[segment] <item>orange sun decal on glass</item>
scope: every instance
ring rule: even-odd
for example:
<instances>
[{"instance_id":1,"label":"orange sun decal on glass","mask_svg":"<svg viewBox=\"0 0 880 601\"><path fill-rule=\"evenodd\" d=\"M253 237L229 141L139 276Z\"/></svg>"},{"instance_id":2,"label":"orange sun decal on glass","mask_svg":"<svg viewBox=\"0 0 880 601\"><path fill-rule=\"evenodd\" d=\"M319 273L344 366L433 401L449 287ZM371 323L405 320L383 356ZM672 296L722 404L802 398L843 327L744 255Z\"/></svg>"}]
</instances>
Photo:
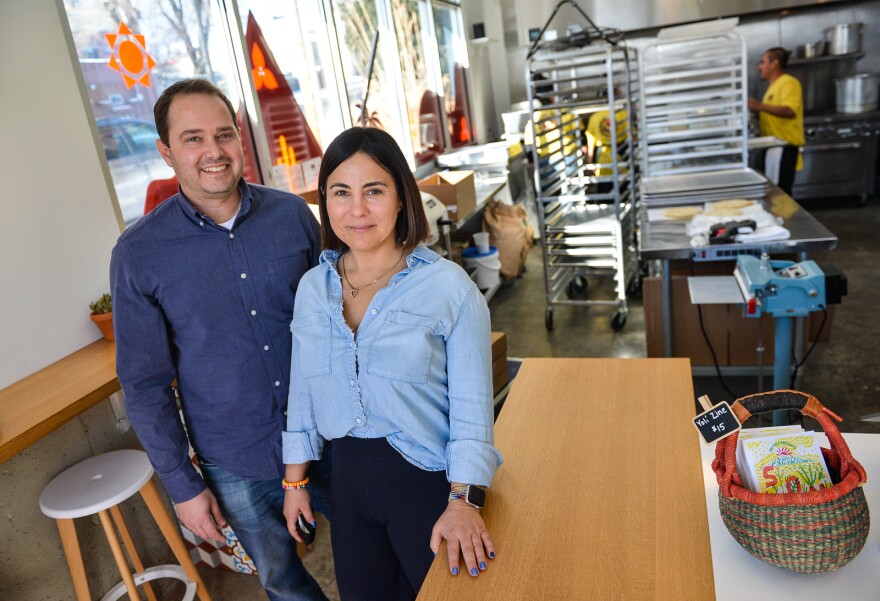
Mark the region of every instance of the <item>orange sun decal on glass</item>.
<instances>
[{"instance_id":1,"label":"orange sun decal on glass","mask_svg":"<svg viewBox=\"0 0 880 601\"><path fill-rule=\"evenodd\" d=\"M268 90L273 90L279 87L278 83L273 72L267 68L264 55L260 47L255 42L252 49L252 62L253 66L252 73L256 89L259 90L265 86Z\"/></svg>"},{"instance_id":2,"label":"orange sun decal on glass","mask_svg":"<svg viewBox=\"0 0 880 601\"><path fill-rule=\"evenodd\" d=\"M121 21L117 34L104 34L112 51L108 64L110 68L119 71L129 89L138 83L150 88L149 72L156 64L155 60L146 52L145 36L141 34L134 34L125 23Z\"/></svg>"}]
</instances>

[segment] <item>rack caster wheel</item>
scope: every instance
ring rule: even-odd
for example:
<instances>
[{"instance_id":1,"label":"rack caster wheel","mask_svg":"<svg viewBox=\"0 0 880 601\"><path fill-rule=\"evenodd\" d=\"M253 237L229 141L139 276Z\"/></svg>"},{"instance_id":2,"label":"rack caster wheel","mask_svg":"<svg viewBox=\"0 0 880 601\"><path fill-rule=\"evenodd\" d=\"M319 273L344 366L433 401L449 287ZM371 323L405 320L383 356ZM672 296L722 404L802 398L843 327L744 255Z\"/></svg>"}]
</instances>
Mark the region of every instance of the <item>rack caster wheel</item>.
<instances>
[{"instance_id":1,"label":"rack caster wheel","mask_svg":"<svg viewBox=\"0 0 880 601\"><path fill-rule=\"evenodd\" d=\"M613 331L618 332L622 330L625 326L627 321L627 314L624 312L616 312L612 318L610 324Z\"/></svg>"},{"instance_id":2,"label":"rack caster wheel","mask_svg":"<svg viewBox=\"0 0 880 601\"><path fill-rule=\"evenodd\" d=\"M585 277L578 275L572 278L567 287L567 295L569 299L584 295L587 291L589 287L589 282Z\"/></svg>"},{"instance_id":3,"label":"rack caster wheel","mask_svg":"<svg viewBox=\"0 0 880 601\"><path fill-rule=\"evenodd\" d=\"M545 313L545 326L548 331L553 331L553 314L552 310L548 309Z\"/></svg>"},{"instance_id":4,"label":"rack caster wheel","mask_svg":"<svg viewBox=\"0 0 880 601\"><path fill-rule=\"evenodd\" d=\"M626 289L626 295L635 298L640 298L642 291L642 279L641 275L636 275L629 284Z\"/></svg>"}]
</instances>

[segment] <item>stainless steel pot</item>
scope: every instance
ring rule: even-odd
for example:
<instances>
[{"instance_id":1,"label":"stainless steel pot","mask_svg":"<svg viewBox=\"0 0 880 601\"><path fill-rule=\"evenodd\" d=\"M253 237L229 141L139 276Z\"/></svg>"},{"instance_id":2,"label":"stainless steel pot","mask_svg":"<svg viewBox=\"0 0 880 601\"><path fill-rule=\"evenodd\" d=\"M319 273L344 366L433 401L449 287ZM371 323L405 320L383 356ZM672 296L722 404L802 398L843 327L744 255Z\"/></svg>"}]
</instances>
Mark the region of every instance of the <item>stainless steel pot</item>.
<instances>
[{"instance_id":1,"label":"stainless steel pot","mask_svg":"<svg viewBox=\"0 0 880 601\"><path fill-rule=\"evenodd\" d=\"M862 48L862 37L865 23L857 22L858 23L841 24L828 28L824 29L824 36L826 44L826 53L830 55L842 55L860 52Z\"/></svg>"},{"instance_id":2,"label":"stainless steel pot","mask_svg":"<svg viewBox=\"0 0 880 601\"><path fill-rule=\"evenodd\" d=\"M855 113L876 110L878 106L878 94L880 94L880 76L871 74L859 74L850 77L835 79L836 93L836 106L838 112L847 113Z\"/></svg>"},{"instance_id":3,"label":"stainless steel pot","mask_svg":"<svg viewBox=\"0 0 880 601\"><path fill-rule=\"evenodd\" d=\"M819 40L821 41L807 43L797 46L797 56L800 58L814 58L825 54L826 44L824 40Z\"/></svg>"}]
</instances>

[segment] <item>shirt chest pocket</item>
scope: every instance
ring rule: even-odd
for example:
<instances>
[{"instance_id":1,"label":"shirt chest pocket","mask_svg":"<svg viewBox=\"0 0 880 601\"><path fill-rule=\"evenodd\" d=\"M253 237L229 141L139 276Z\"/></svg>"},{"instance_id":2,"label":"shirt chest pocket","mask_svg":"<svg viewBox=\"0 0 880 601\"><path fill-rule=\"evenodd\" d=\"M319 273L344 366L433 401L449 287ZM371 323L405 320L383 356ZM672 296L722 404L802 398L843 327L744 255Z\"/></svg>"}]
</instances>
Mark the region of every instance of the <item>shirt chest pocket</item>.
<instances>
[{"instance_id":1,"label":"shirt chest pocket","mask_svg":"<svg viewBox=\"0 0 880 601\"><path fill-rule=\"evenodd\" d=\"M300 279L307 269L306 253L302 252L295 255L270 261L266 264L270 282L270 294L274 302L286 310L292 311L296 290Z\"/></svg>"},{"instance_id":2,"label":"shirt chest pocket","mask_svg":"<svg viewBox=\"0 0 880 601\"><path fill-rule=\"evenodd\" d=\"M294 319L291 324L291 329L293 341L293 350L292 361L297 362L299 371L302 377L309 378L330 373L331 345L331 324L329 316L321 314L317 314Z\"/></svg>"},{"instance_id":3,"label":"shirt chest pocket","mask_svg":"<svg viewBox=\"0 0 880 601\"><path fill-rule=\"evenodd\" d=\"M434 318L397 311L392 311L387 316L371 347L367 367L369 374L416 384L423 384L427 382L432 361L442 359L443 339L442 335L443 327L442 322Z\"/></svg>"}]
</instances>

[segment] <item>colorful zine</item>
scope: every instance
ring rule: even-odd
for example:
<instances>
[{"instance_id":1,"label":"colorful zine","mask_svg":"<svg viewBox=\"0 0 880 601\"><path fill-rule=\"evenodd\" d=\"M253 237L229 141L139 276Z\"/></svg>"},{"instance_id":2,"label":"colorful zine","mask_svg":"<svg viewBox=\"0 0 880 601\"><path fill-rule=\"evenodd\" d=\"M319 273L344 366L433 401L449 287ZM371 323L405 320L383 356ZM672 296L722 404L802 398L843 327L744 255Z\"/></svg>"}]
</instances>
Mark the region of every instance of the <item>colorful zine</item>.
<instances>
[{"instance_id":1,"label":"colorful zine","mask_svg":"<svg viewBox=\"0 0 880 601\"><path fill-rule=\"evenodd\" d=\"M788 425L784 426L775 426L743 429L739 431L736 458L737 470L743 480L745 486L753 491L757 491L757 485L751 477L751 471L746 463L743 448L743 441L749 439L762 438L787 434L801 433L805 432L800 425Z\"/></svg>"},{"instance_id":2,"label":"colorful zine","mask_svg":"<svg viewBox=\"0 0 880 601\"><path fill-rule=\"evenodd\" d=\"M747 438L741 441L745 475L741 473L754 487L755 492L768 493L788 493L814 491L833 486L829 473L813 432L791 432L759 438Z\"/></svg>"}]
</instances>

